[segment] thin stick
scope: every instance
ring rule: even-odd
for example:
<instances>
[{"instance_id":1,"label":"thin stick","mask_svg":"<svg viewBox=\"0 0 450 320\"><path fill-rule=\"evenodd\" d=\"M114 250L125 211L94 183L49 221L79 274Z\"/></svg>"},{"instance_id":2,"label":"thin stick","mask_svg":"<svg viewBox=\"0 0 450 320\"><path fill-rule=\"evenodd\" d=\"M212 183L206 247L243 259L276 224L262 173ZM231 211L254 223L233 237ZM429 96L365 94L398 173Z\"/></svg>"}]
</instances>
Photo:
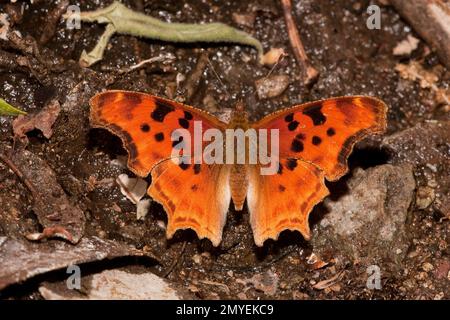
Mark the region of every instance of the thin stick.
<instances>
[{"instance_id":1,"label":"thin stick","mask_svg":"<svg viewBox=\"0 0 450 320\"><path fill-rule=\"evenodd\" d=\"M291 0L281 0L285 20L290 41L295 57L301 68L304 76L304 84L308 85L315 81L318 77L319 73L310 63L305 51L297 28L294 19L292 15L292 5Z\"/></svg>"},{"instance_id":2,"label":"thin stick","mask_svg":"<svg viewBox=\"0 0 450 320\"><path fill-rule=\"evenodd\" d=\"M34 197L38 194L36 190L29 180L27 179L23 173L13 162L11 162L13 161L3 154L0 154L0 159L22 180L25 185L30 191Z\"/></svg>"},{"instance_id":3,"label":"thin stick","mask_svg":"<svg viewBox=\"0 0 450 320\"><path fill-rule=\"evenodd\" d=\"M228 91L225 85L219 76L211 62L208 56L207 55L207 59L209 66L210 66L212 71L222 86L228 96L228 98L231 98L231 94Z\"/></svg>"},{"instance_id":4,"label":"thin stick","mask_svg":"<svg viewBox=\"0 0 450 320\"><path fill-rule=\"evenodd\" d=\"M178 256L173 262L170 266L168 270L163 274L163 278L165 278L169 276L171 272L172 272L179 262L185 250L187 242L185 240Z\"/></svg>"}]
</instances>

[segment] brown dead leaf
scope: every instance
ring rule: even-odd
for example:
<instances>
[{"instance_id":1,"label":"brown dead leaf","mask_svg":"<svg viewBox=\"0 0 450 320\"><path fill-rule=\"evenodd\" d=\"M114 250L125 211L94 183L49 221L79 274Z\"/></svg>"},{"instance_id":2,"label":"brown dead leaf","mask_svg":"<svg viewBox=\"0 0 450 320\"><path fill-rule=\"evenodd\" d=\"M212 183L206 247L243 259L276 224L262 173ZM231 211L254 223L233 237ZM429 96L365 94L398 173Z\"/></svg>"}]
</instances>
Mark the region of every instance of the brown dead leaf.
<instances>
[{"instance_id":1,"label":"brown dead leaf","mask_svg":"<svg viewBox=\"0 0 450 320\"><path fill-rule=\"evenodd\" d=\"M13 130L14 136L20 139L26 143L28 143L28 138L25 134L35 129L40 130L44 136L48 139L53 135L52 127L58 116L61 110L59 102L56 100L52 100L41 110L37 113L18 116L13 122Z\"/></svg>"}]
</instances>

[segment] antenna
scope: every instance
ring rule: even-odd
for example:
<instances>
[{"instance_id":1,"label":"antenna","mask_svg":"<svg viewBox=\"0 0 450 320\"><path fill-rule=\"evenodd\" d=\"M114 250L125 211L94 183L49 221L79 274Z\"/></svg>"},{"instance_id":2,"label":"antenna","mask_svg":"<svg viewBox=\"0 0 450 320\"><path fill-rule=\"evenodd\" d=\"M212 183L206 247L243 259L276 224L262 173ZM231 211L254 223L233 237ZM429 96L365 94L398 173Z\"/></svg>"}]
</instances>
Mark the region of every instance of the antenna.
<instances>
[{"instance_id":1,"label":"antenna","mask_svg":"<svg viewBox=\"0 0 450 320\"><path fill-rule=\"evenodd\" d=\"M228 98L231 98L231 95L227 89L225 85L215 70L215 69L211 62L209 58L209 56L207 56L207 60L208 64L210 67L212 71L222 86L226 94L227 94Z\"/></svg>"}]
</instances>

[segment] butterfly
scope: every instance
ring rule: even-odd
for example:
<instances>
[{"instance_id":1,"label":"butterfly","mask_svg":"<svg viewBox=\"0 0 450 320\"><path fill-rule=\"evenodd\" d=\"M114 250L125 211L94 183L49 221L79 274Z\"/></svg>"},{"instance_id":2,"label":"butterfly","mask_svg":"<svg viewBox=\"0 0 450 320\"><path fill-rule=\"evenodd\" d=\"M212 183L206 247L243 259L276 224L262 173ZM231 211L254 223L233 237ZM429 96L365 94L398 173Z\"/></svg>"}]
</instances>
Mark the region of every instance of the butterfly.
<instances>
[{"instance_id":1,"label":"butterfly","mask_svg":"<svg viewBox=\"0 0 450 320\"><path fill-rule=\"evenodd\" d=\"M162 205L168 216L167 235L169 240L178 229L193 229L200 239L207 237L215 247L220 244L228 210L232 199L236 210L242 210L246 199L255 243L261 247L266 239L276 239L283 230L298 230L307 241L311 236L308 220L311 210L329 194L323 180L336 181L348 171L347 159L352 151L354 144L370 134L377 134L385 132L387 105L379 99L366 96L347 96L306 103L275 112L254 123L249 122L247 113L240 105L233 112L229 124L202 110L170 100L148 94L129 91L112 90L97 94L90 101L90 122L93 127L103 128L120 137L128 153L128 168L138 176L145 177L151 174L151 184L148 190L149 196ZM195 123L200 123L202 130L217 129L223 132L230 128L278 130L278 160L276 173L269 175L261 175L262 164L213 164L173 161L172 151L178 142L172 139L174 130L183 129L193 134Z\"/></svg>"}]
</instances>

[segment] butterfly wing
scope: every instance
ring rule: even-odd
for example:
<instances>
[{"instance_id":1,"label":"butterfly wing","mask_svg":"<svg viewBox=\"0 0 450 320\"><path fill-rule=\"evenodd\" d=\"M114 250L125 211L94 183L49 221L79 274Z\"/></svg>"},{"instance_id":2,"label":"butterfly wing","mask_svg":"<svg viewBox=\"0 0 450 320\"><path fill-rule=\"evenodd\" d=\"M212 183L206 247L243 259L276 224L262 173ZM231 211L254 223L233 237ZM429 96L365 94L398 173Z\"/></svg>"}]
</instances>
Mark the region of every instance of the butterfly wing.
<instances>
[{"instance_id":1,"label":"butterfly wing","mask_svg":"<svg viewBox=\"0 0 450 320\"><path fill-rule=\"evenodd\" d=\"M250 214L250 220L253 231L255 243L261 247L267 238L277 239L280 232L286 229L295 230L299 231L308 241L310 237L310 231L308 221L308 214L316 204L320 202L324 197L328 195L328 190L324 184L324 177L323 172L313 165L303 161L294 159L283 159L280 163L283 169L279 170L277 174L271 175L260 175L260 166L254 166L250 167L249 176L249 189L247 195L247 202Z\"/></svg>"},{"instance_id":2,"label":"butterfly wing","mask_svg":"<svg viewBox=\"0 0 450 320\"><path fill-rule=\"evenodd\" d=\"M228 189L227 169L222 166L191 165L181 162L179 158L170 159L175 144L180 141L171 141L172 132L177 129L185 129L189 131L191 139L191 148L194 148L194 121L198 121L203 132L211 128L224 130L225 124L201 110L169 100L142 93L116 90L101 93L93 97L90 102L91 107L90 118L92 126L106 129L120 137L129 154L128 167L136 174L143 177L152 172L152 183L148 191L149 195L155 200L163 205L168 215L167 234L170 238L177 229L191 228L195 230L200 238L207 237L216 245L220 242L225 216L230 200Z\"/></svg>"},{"instance_id":3,"label":"butterfly wing","mask_svg":"<svg viewBox=\"0 0 450 320\"><path fill-rule=\"evenodd\" d=\"M149 195L163 205L168 216L167 237L171 238L177 230L190 228L194 230L200 239L207 238L212 242L214 246L218 246L222 238L222 232L231 198L230 190L228 182L229 174L229 166L198 164L180 166L176 161L168 160L158 163L152 171L152 183L148 191Z\"/></svg>"},{"instance_id":4,"label":"butterfly wing","mask_svg":"<svg viewBox=\"0 0 450 320\"><path fill-rule=\"evenodd\" d=\"M279 233L285 229L299 230L307 240L310 236L308 224L308 216L314 205L321 201L329 192L322 182L324 178L335 181L347 172L347 159L350 154L355 143L370 134L384 132L386 125L386 118L387 106L381 101L375 98L360 96L351 96L323 100L292 107L270 115L255 124L254 129L279 129L279 156L281 165L277 175L269 176L262 176L255 172L251 175L250 189L247 196L255 240L261 245L266 238L277 238ZM269 201L276 193L278 201ZM277 190L280 185L284 186L284 192ZM296 164L293 171L288 169L293 166L294 160Z\"/></svg>"},{"instance_id":5,"label":"butterfly wing","mask_svg":"<svg viewBox=\"0 0 450 320\"><path fill-rule=\"evenodd\" d=\"M212 128L223 129L225 125L214 117L203 111L174 101L143 93L117 90L111 90L96 95L90 101L91 108L90 115L91 126L105 128L120 137L129 154L128 167L139 176L147 176L155 164L170 157L174 143L171 139L172 132L176 129L184 129L188 130L192 139L191 146L193 146L194 132L194 121L200 121L203 131Z\"/></svg>"}]
</instances>

